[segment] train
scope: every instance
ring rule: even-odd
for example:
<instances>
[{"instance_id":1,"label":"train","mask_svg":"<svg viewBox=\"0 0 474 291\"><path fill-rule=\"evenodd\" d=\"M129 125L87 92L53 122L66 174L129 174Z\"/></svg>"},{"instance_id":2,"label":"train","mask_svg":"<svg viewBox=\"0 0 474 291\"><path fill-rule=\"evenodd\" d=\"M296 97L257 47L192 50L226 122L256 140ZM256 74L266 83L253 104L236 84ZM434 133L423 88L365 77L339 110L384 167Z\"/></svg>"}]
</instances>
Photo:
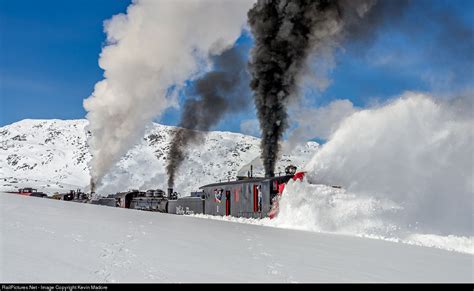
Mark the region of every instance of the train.
<instances>
[{"instance_id":1,"label":"train","mask_svg":"<svg viewBox=\"0 0 474 291\"><path fill-rule=\"evenodd\" d=\"M250 218L263 218L267 217L274 218L278 212L278 202L288 181L292 179L296 180L304 178L304 172L296 172L296 167L292 165L286 167L284 175L269 177L253 177L252 171L246 176L239 176L236 180L209 184L201 186L198 191L192 192L190 196L184 197L179 197L178 193L174 192L172 188L168 188L167 194L162 189L144 191L134 190L118 193L92 200L91 203L96 204L124 208L158 212L181 215L186 214L202 214L218 216L228 216Z\"/></svg>"},{"instance_id":2,"label":"train","mask_svg":"<svg viewBox=\"0 0 474 291\"><path fill-rule=\"evenodd\" d=\"M286 184L291 180L302 180L305 172L297 172L296 166L290 165L285 170L283 175L271 177L254 177L251 169L246 176L239 176L233 181L219 182L200 186L199 191L191 192L191 196L181 197L172 188L168 188L166 192L160 189L151 189L146 191L134 190L112 194L105 197L96 197L95 193L84 193L80 189L62 193L58 193L50 196L31 188L20 189L16 194L34 196L67 201L87 203L106 206L181 215L198 214L203 214L217 216L228 216L248 218L274 218L278 213L278 203Z\"/></svg>"}]
</instances>

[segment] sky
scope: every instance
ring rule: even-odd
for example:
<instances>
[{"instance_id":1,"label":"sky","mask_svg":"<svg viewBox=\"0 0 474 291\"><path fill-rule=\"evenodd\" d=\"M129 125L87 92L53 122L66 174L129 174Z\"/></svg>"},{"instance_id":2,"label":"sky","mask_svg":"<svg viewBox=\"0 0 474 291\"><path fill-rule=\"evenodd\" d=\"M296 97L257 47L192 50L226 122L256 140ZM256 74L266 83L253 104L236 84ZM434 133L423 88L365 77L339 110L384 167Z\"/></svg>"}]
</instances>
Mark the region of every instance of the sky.
<instances>
[{"instance_id":1,"label":"sky","mask_svg":"<svg viewBox=\"0 0 474 291\"><path fill-rule=\"evenodd\" d=\"M130 0L88 0L74 1L52 0L0 0L0 127L26 118L39 119L75 119L84 118L86 113L81 103L93 92L95 83L101 80L103 72L98 65L98 59L106 37L103 31L103 22L118 13L125 13ZM459 94L474 87L472 54L463 55L466 47L471 48L474 40L470 37L474 26L474 1L420 1L396 26L390 25L382 26L371 44L350 44L336 53L334 67L327 73L331 83L324 91L314 88L305 88L303 102L312 107L324 106L337 99L348 99L357 107L365 107L388 100L408 90L430 92L441 96ZM247 111L226 117L215 129L239 132L242 121L255 119L255 111L251 103ZM453 40L436 26L439 21L463 25L467 30L465 43ZM175 126L179 120L180 108L170 108L156 122ZM440 17L429 19L419 13L427 3ZM251 35L244 33L237 42L252 43ZM180 93L180 103L184 100L189 89ZM410 32L417 31L416 36Z\"/></svg>"},{"instance_id":2,"label":"sky","mask_svg":"<svg viewBox=\"0 0 474 291\"><path fill-rule=\"evenodd\" d=\"M38 119L73 119L84 118L86 113L81 102L90 95L96 82L102 79L102 72L98 65L98 57L105 40L103 29L103 21L118 13L125 12L130 0L83 0L79 1L47 0L42 1L30 0L0 0L0 85L1 111L0 126L27 118Z\"/></svg>"}]
</instances>

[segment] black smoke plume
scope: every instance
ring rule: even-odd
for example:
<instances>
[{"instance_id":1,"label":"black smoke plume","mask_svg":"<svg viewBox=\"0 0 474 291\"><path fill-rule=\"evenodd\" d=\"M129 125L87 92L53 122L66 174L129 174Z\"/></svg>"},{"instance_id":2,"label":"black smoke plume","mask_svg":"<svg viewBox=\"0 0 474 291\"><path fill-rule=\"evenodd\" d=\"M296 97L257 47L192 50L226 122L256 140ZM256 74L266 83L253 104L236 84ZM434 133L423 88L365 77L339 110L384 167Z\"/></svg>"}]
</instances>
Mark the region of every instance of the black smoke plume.
<instances>
[{"instance_id":1,"label":"black smoke plume","mask_svg":"<svg viewBox=\"0 0 474 291\"><path fill-rule=\"evenodd\" d=\"M237 112L246 108L250 102L250 93L248 88L249 76L246 67L245 45L236 45L220 54L211 58L214 65L214 69L195 82L193 87L196 98L186 100L181 116L179 126L173 134L170 149L168 153L166 170L168 175L168 186L173 188L176 172L184 158L186 148L191 144L199 143L202 139L204 132L208 130L219 122L226 113Z\"/></svg>"},{"instance_id":2,"label":"black smoke plume","mask_svg":"<svg viewBox=\"0 0 474 291\"><path fill-rule=\"evenodd\" d=\"M385 15L395 15L401 11L406 4L405 0L396 1L386 0L382 10L376 0L276 0L272 1L264 0L259 0L248 13L248 21L255 43L251 53L249 68L252 78L250 85L254 93L254 98L261 129L261 137L262 161L264 165L266 178L274 175L275 163L280 149L279 142L288 126L288 119L287 106L292 97L297 96L297 87L300 76L306 69L305 65L309 56L328 49L331 51L341 45L346 36L362 39L368 37L372 27L385 20L378 16ZM374 16L371 10L378 10L378 13ZM393 7L392 12L387 8Z\"/></svg>"},{"instance_id":3,"label":"black smoke plume","mask_svg":"<svg viewBox=\"0 0 474 291\"><path fill-rule=\"evenodd\" d=\"M322 33L331 34L330 29L336 29L340 18L340 9L337 1L296 0L292 1L279 0L273 1L259 0L248 13L248 20L255 42L249 66L252 78L250 86L254 92L254 98L261 129L261 137L262 161L264 165L266 177L274 176L275 163L279 150L279 142L284 132L288 127L287 104L290 97L295 95L298 75L303 68L305 62L317 37L314 33L318 25L328 30Z\"/></svg>"}]
</instances>

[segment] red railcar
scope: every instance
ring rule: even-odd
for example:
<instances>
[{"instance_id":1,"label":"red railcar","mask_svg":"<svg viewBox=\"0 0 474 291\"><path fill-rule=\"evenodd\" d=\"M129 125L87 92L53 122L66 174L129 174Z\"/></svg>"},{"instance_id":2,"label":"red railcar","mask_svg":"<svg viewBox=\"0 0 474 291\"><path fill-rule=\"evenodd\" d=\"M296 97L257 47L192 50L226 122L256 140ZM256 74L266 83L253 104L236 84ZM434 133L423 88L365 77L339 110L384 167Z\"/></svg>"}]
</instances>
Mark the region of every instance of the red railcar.
<instances>
[{"instance_id":1,"label":"red railcar","mask_svg":"<svg viewBox=\"0 0 474 291\"><path fill-rule=\"evenodd\" d=\"M36 189L28 187L26 188L22 188L17 191L19 192L6 192L9 193L16 194L20 195L38 197L47 197L47 194L46 194L42 192L38 192L37 189Z\"/></svg>"}]
</instances>

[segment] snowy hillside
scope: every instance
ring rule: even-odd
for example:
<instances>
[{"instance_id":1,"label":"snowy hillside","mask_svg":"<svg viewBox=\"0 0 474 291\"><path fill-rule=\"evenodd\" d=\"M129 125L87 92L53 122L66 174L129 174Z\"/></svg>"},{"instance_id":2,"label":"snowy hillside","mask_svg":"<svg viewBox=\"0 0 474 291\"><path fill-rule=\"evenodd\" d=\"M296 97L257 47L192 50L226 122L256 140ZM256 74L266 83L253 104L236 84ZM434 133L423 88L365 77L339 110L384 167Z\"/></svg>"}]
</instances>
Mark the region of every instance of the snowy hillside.
<instances>
[{"instance_id":1,"label":"snowy hillside","mask_svg":"<svg viewBox=\"0 0 474 291\"><path fill-rule=\"evenodd\" d=\"M472 282L472 255L390 242L339 235L290 230L172 215L52 200L0 193L0 233L4 234L0 241L0 282L330 282Z\"/></svg>"},{"instance_id":2,"label":"snowy hillside","mask_svg":"<svg viewBox=\"0 0 474 291\"><path fill-rule=\"evenodd\" d=\"M88 187L90 179L88 166L91 156L88 150L86 120L25 120L0 128L0 190L6 191L26 186L33 186L39 189L51 192ZM241 167L259 157L259 139L241 134L226 132L209 132L202 143L189 151L183 164L178 173L176 188L182 195L189 195L190 191L197 190L199 186L221 180L234 179ZM166 188L166 155L169 148L170 135L175 127L153 124L142 140L137 141L137 146L131 149L104 180L104 187L97 189L104 194L131 189ZM304 165L318 149L318 143L309 142L304 146L295 149L291 155L283 155L277 167L277 172L283 172L287 164ZM255 175L262 175L262 168L255 167Z\"/></svg>"},{"instance_id":3,"label":"snowy hillside","mask_svg":"<svg viewBox=\"0 0 474 291\"><path fill-rule=\"evenodd\" d=\"M0 128L0 176L4 190L10 189L20 183L19 187L26 186L31 182L37 185L42 189L59 188L65 184L69 184L74 188L82 186L88 178L87 162L90 158L87 149L85 122L81 120L64 121L54 120L49 121L37 120L25 120Z\"/></svg>"}]
</instances>

